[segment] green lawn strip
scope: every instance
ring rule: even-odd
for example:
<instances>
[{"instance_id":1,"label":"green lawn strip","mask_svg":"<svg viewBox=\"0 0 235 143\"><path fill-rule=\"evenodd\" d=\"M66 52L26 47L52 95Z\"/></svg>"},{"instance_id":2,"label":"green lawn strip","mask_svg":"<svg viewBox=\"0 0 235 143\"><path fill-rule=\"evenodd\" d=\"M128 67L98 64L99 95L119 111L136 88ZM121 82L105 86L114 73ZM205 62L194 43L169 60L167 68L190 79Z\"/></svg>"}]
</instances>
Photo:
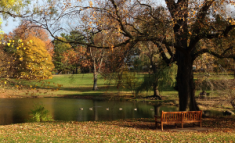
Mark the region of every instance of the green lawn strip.
<instances>
[{"instance_id":1,"label":"green lawn strip","mask_svg":"<svg viewBox=\"0 0 235 143\"><path fill-rule=\"evenodd\" d=\"M92 73L88 73L90 74L86 74L64 75L54 75L52 79L45 80L41 81L16 80L12 79L11 78L13 90L15 90L15 88L14 87L18 85L17 81L18 82L26 87L25 91L20 93L20 95L25 97L30 96L28 97L38 95L36 96L46 95L61 96L65 95L66 97L81 96L79 97L86 96L94 96L94 97L103 95L128 96L132 96L134 92L129 89L124 89L123 87L117 88L116 84L115 86L115 81L111 81L111 82L103 79L102 76L99 76L98 83L98 88L97 92L92 90L93 84L93 77ZM165 95L169 93L171 94L175 94L176 96L177 92L175 91L171 91L174 89L171 87L167 87L166 89L166 93L162 92L164 96ZM141 96L151 95L154 93L151 91L147 92L143 92L139 95ZM142 80L143 74L139 74L137 75L140 81Z\"/></svg>"},{"instance_id":2,"label":"green lawn strip","mask_svg":"<svg viewBox=\"0 0 235 143\"><path fill-rule=\"evenodd\" d=\"M163 132L154 128L154 124L153 119L127 120L108 121L80 122L72 121L74 122L61 122L57 121L53 122L29 123L6 125L0 126L0 141L3 142L222 142L226 142L235 141L235 133L234 126L235 128L234 119L230 118L226 119L226 118L216 120L211 118L209 119L203 119L203 127L215 128L213 130L201 132L194 131L194 132L186 131L188 132L174 132L167 130ZM225 123L229 124L224 127Z\"/></svg>"},{"instance_id":3,"label":"green lawn strip","mask_svg":"<svg viewBox=\"0 0 235 143\"><path fill-rule=\"evenodd\" d=\"M17 89L13 87L17 86L17 82L22 82L20 83L26 86L26 90L25 87L23 91L17 91L13 93L18 93L23 97L40 96L61 97L68 97L72 98L75 97L80 98L89 96L90 97L97 97L104 96L109 98L113 96L124 96L120 98L134 99L133 94L133 93L134 92L129 89L125 89L121 87L119 88L115 85L115 81L109 82L108 80L104 80L101 75L99 75L98 84L98 88L97 92L92 90L93 84L93 76L92 72L87 74L61 75L54 75L52 79L45 80L41 81L16 80L12 79L9 79L12 81L16 81L11 83L12 87L8 90L12 89L14 90ZM166 97L166 99L169 99L174 98L172 99L178 98L178 92L172 87L166 87L160 92L161 96ZM140 98L153 95L153 91L148 91L150 92L141 92L136 98ZM196 90L195 94L197 98L202 90ZM141 82L142 79L144 74L139 73L138 77ZM209 96L212 97L217 97L216 93L214 92ZM211 78L216 78L219 76L217 75L212 75ZM208 93L212 93L212 91L205 91ZM199 75L200 74L195 74L195 77ZM234 76L230 75L228 75L232 78Z\"/></svg>"}]
</instances>

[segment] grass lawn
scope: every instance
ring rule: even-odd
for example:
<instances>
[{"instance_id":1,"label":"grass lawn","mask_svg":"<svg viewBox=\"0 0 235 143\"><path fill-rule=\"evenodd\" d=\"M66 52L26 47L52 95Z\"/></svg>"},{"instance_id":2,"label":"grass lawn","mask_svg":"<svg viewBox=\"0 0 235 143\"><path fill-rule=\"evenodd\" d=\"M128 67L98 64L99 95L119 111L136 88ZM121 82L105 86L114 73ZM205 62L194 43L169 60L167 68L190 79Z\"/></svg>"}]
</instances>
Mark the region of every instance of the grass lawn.
<instances>
[{"instance_id":1,"label":"grass lawn","mask_svg":"<svg viewBox=\"0 0 235 143\"><path fill-rule=\"evenodd\" d=\"M115 81L111 81L105 80L100 76L99 77L97 85L98 85L98 89L97 91L93 91L92 89L93 85L93 74L76 74L74 75L54 75L52 79L45 80L41 81L30 81L20 80L21 84L25 85L28 89L20 90L18 93L23 97L38 96L38 97L46 95L46 96L61 97L61 96L66 97L91 97L101 97L101 96L105 97L110 96L108 97L119 96L123 96L128 97L133 96L133 92L132 90L123 88L124 87L117 88L115 84ZM163 96L168 95L177 95L177 92L172 88L174 87L167 87L162 93ZM147 92L140 93L140 96L152 95L154 93L151 91ZM140 82L143 78L143 74L138 74L138 78ZM17 85L11 85L14 87L14 91L16 86ZM17 94L16 92L13 93Z\"/></svg>"},{"instance_id":2,"label":"grass lawn","mask_svg":"<svg viewBox=\"0 0 235 143\"><path fill-rule=\"evenodd\" d=\"M176 132L170 131L169 128L174 129L174 126L170 126L163 131L157 130L154 127L154 123L153 119L126 120L111 121L89 122L50 122L28 123L16 124L0 126L0 142L66 142L108 142L173 142L215 142L235 142L235 118L227 117L221 118L203 118L203 128L211 128L211 130L202 132L198 131Z\"/></svg>"}]
</instances>

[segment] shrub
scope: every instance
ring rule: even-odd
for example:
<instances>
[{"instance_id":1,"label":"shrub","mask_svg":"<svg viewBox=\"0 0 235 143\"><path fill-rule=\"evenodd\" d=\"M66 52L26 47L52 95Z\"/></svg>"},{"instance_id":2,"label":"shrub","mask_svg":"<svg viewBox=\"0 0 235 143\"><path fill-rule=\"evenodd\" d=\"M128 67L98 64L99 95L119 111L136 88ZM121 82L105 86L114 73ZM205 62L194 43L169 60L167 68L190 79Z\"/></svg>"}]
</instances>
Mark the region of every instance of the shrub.
<instances>
[{"instance_id":1,"label":"shrub","mask_svg":"<svg viewBox=\"0 0 235 143\"><path fill-rule=\"evenodd\" d=\"M39 106L35 106L33 110L32 109L29 116L30 116L29 122L36 122L49 121L53 121L53 118L49 115L49 111L45 109L42 105L37 105Z\"/></svg>"}]
</instances>

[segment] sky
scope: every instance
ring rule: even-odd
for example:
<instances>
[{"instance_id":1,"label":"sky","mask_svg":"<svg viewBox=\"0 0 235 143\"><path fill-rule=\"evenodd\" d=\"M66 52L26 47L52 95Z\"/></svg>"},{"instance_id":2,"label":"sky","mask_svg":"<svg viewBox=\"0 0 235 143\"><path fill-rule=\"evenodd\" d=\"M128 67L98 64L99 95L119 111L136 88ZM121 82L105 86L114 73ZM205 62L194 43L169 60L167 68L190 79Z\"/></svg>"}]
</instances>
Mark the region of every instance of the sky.
<instances>
[{"instance_id":1,"label":"sky","mask_svg":"<svg viewBox=\"0 0 235 143\"><path fill-rule=\"evenodd\" d=\"M12 32L16 27L17 29L17 27L20 23L20 19L19 18L15 18L15 21L14 18L10 17L6 20L4 19L3 18L3 22L1 26L3 31L5 32L3 33L9 34L7 33Z\"/></svg>"},{"instance_id":2,"label":"sky","mask_svg":"<svg viewBox=\"0 0 235 143\"><path fill-rule=\"evenodd\" d=\"M20 19L19 18L15 18L15 19L11 17L7 18L9 19L3 19L2 28L2 29L4 32L4 33L8 34L8 33L13 31L20 23ZM231 14L235 15L235 9L233 6L228 9L233 13ZM36 1L38 1L38 4L43 4L42 1L34 0L30 1L32 2L31 3L37 2ZM88 1L90 0L83 0L85 1L83 2L88 4ZM165 0L160 0L163 1ZM32 1L34 1L35 2L33 2Z\"/></svg>"},{"instance_id":3,"label":"sky","mask_svg":"<svg viewBox=\"0 0 235 143\"><path fill-rule=\"evenodd\" d=\"M0 18L1 18L3 22L0 29L1 29L5 32L3 33L9 34L7 33L11 32L18 27L20 23L20 19L18 18L14 18L10 17L6 19L3 19L1 15L0 14ZM40 5L43 6L47 0L31 0L31 3L29 7L33 7L34 5L38 5L36 6ZM89 2L90 0L83 0L82 3L83 1L82 5L89 5ZM71 0L72 2L76 1L75 2L78 0ZM95 0L92 0L93 1Z\"/></svg>"}]
</instances>

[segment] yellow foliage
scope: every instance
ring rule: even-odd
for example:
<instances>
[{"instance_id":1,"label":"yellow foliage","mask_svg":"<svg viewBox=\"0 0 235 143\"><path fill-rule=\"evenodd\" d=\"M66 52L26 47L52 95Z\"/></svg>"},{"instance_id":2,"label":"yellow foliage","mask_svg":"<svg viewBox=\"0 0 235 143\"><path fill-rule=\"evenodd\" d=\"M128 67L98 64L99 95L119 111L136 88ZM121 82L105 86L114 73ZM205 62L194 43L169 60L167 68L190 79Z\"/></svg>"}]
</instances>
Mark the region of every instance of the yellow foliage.
<instances>
[{"instance_id":1,"label":"yellow foliage","mask_svg":"<svg viewBox=\"0 0 235 143\"><path fill-rule=\"evenodd\" d=\"M24 5L22 1L23 0L0 0L0 10L3 11L13 11L17 13L19 12L19 11ZM1 28L2 21L1 17L0 20L0 26ZM0 34L4 33L1 29L0 27ZM2 12L1 14L3 14ZM1 40L1 36L0 38Z\"/></svg>"},{"instance_id":2,"label":"yellow foliage","mask_svg":"<svg viewBox=\"0 0 235 143\"><path fill-rule=\"evenodd\" d=\"M44 42L38 38L34 37L30 37L25 40L24 40L22 44L25 45L23 48L18 48L17 52L16 52L18 60L18 62L20 62L19 72L17 73L21 76L18 78L37 79L47 79L51 77L52 76L51 71L53 70L54 66L52 62L52 59L49 53L46 49L46 47L45 42Z\"/></svg>"}]
</instances>

